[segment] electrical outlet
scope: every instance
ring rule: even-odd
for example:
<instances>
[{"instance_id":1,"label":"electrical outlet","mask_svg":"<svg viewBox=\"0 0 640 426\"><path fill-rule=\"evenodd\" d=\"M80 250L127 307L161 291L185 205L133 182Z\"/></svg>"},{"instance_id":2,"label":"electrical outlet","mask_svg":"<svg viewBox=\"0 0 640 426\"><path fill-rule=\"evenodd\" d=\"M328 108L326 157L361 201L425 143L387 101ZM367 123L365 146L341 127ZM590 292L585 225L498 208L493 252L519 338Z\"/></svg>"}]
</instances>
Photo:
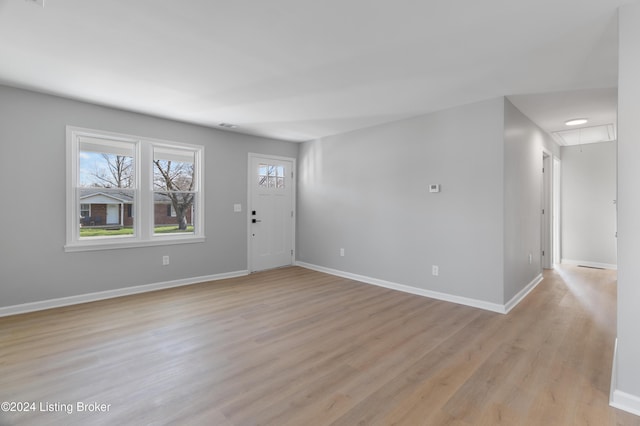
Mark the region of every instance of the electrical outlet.
<instances>
[{"instance_id":1,"label":"electrical outlet","mask_svg":"<svg viewBox=\"0 0 640 426\"><path fill-rule=\"evenodd\" d=\"M435 265L432 265L432 275L434 276L438 276L439 274L439 266Z\"/></svg>"},{"instance_id":2,"label":"electrical outlet","mask_svg":"<svg viewBox=\"0 0 640 426\"><path fill-rule=\"evenodd\" d=\"M345 256L345 250L344 248L340 248L340 256L343 257Z\"/></svg>"},{"instance_id":3,"label":"electrical outlet","mask_svg":"<svg viewBox=\"0 0 640 426\"><path fill-rule=\"evenodd\" d=\"M169 257L170 256L166 255L162 257L162 265L164 266L169 265L170 262Z\"/></svg>"}]
</instances>

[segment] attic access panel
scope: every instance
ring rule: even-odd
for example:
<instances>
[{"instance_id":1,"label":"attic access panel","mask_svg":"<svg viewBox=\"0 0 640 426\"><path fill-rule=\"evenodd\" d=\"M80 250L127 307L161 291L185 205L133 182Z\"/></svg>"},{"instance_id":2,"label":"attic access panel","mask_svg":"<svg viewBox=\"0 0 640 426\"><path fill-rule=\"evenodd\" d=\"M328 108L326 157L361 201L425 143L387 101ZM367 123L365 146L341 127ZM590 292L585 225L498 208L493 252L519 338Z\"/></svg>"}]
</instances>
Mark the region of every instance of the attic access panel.
<instances>
[{"instance_id":1,"label":"attic access panel","mask_svg":"<svg viewBox=\"0 0 640 426\"><path fill-rule=\"evenodd\" d=\"M552 134L553 138L562 146L568 146L586 144L613 141L617 139L614 124L604 124L606 125L593 126L554 132Z\"/></svg>"}]
</instances>

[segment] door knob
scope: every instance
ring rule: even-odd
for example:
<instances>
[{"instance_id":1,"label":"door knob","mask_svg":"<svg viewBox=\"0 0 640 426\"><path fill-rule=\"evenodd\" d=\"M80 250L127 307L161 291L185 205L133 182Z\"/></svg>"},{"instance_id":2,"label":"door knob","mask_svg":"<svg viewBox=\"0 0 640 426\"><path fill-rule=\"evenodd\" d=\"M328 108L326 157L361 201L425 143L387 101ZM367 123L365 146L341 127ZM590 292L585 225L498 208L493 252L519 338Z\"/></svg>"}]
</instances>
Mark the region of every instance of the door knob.
<instances>
[{"instance_id":1,"label":"door knob","mask_svg":"<svg viewBox=\"0 0 640 426\"><path fill-rule=\"evenodd\" d=\"M252 223L257 223L262 221L257 219L252 219Z\"/></svg>"}]
</instances>

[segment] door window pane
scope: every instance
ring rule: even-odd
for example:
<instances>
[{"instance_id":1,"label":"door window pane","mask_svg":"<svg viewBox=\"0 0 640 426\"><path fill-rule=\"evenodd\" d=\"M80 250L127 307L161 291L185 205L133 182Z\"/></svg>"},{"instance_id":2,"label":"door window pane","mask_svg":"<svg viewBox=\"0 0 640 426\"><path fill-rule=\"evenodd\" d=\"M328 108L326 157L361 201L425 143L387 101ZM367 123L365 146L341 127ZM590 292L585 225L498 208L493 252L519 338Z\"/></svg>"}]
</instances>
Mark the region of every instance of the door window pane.
<instances>
[{"instance_id":1,"label":"door window pane","mask_svg":"<svg viewBox=\"0 0 640 426\"><path fill-rule=\"evenodd\" d=\"M279 165L265 164L258 164L258 186L262 188L269 188L284 189L285 187L284 166Z\"/></svg>"}]
</instances>

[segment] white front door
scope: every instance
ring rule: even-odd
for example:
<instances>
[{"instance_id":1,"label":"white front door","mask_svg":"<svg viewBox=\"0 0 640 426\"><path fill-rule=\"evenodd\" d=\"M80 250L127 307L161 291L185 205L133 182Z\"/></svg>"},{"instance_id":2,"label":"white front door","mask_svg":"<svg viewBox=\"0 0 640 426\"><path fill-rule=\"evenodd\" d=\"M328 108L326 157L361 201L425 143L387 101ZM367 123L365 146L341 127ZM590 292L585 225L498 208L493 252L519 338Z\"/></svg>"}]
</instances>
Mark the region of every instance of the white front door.
<instances>
[{"instance_id":1,"label":"white front door","mask_svg":"<svg viewBox=\"0 0 640 426\"><path fill-rule=\"evenodd\" d=\"M107 204L107 211L106 224L119 224L119 205L115 204Z\"/></svg>"},{"instance_id":2,"label":"white front door","mask_svg":"<svg viewBox=\"0 0 640 426\"><path fill-rule=\"evenodd\" d=\"M295 184L293 171L295 163L294 159L249 154L249 207L248 211L249 227L249 268L251 272L289 265L293 264L294 216L294 193Z\"/></svg>"}]
</instances>

